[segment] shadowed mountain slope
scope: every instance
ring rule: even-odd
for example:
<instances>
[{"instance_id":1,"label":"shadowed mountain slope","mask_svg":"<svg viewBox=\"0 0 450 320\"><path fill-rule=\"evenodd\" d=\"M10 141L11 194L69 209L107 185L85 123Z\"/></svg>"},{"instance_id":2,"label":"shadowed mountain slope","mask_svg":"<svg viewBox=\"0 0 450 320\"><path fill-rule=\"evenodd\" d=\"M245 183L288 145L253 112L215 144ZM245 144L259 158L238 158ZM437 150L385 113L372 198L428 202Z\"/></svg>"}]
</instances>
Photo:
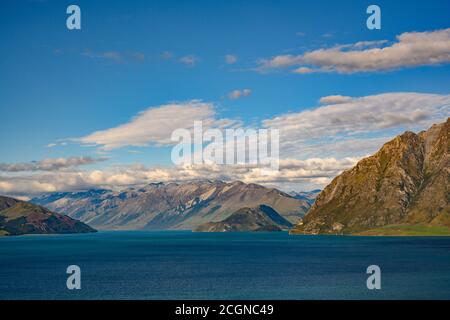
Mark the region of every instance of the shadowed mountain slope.
<instances>
[{"instance_id":1,"label":"shadowed mountain slope","mask_svg":"<svg viewBox=\"0 0 450 320\"><path fill-rule=\"evenodd\" d=\"M220 222L210 222L199 226L195 231L204 232L225 232L248 231L280 231L289 229L293 225L285 219L269 206L261 205L254 208L242 208L233 213L231 216Z\"/></svg>"},{"instance_id":2,"label":"shadowed mountain slope","mask_svg":"<svg viewBox=\"0 0 450 320\"><path fill-rule=\"evenodd\" d=\"M85 224L64 215L54 213L40 206L26 202L7 197L0 196L0 235L42 234L77 233L95 232L95 230Z\"/></svg>"}]
</instances>

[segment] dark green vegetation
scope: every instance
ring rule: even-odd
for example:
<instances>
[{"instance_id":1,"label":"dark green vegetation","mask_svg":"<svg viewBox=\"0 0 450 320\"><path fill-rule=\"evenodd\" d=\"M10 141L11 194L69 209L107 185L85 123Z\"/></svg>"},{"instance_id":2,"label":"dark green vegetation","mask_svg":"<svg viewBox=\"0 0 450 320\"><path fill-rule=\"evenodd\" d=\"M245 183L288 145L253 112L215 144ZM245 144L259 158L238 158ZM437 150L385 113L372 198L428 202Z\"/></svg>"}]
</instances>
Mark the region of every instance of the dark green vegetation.
<instances>
[{"instance_id":1,"label":"dark green vegetation","mask_svg":"<svg viewBox=\"0 0 450 320\"><path fill-rule=\"evenodd\" d=\"M79 233L94 232L96 231L85 224L66 216L54 213L42 207L22 201L11 198L0 196L0 236L11 235L34 234L48 234L71 233Z\"/></svg>"},{"instance_id":2,"label":"dark green vegetation","mask_svg":"<svg viewBox=\"0 0 450 320\"><path fill-rule=\"evenodd\" d=\"M429 129L418 134L406 132L385 144L375 155L362 160L353 168L344 172L333 180L320 194L304 219L290 232L301 234L354 234L377 235L450 235L450 121L450 117L445 123L434 125Z\"/></svg>"},{"instance_id":3,"label":"dark green vegetation","mask_svg":"<svg viewBox=\"0 0 450 320\"><path fill-rule=\"evenodd\" d=\"M243 208L238 210L222 221L218 222L211 222L200 225L195 231L204 232L225 232L248 231L280 231L289 229L293 225L269 206L261 205L254 208Z\"/></svg>"}]
</instances>

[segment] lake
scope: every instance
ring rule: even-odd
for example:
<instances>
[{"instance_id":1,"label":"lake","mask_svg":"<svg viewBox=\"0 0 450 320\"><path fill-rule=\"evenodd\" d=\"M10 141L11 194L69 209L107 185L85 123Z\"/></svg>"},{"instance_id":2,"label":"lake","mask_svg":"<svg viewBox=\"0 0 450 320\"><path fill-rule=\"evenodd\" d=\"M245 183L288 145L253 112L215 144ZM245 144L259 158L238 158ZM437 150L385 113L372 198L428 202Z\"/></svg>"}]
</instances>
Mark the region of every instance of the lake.
<instances>
[{"instance_id":1,"label":"lake","mask_svg":"<svg viewBox=\"0 0 450 320\"><path fill-rule=\"evenodd\" d=\"M328 236L290 236L286 233L194 233L187 231L110 231L90 234L5 237L0 238L0 299L450 299L450 237L362 237ZM366 286L366 267L376 264L381 268L381 290L368 290ZM67 290L66 285L66 268L70 265L78 265L81 269L81 290Z\"/></svg>"}]
</instances>

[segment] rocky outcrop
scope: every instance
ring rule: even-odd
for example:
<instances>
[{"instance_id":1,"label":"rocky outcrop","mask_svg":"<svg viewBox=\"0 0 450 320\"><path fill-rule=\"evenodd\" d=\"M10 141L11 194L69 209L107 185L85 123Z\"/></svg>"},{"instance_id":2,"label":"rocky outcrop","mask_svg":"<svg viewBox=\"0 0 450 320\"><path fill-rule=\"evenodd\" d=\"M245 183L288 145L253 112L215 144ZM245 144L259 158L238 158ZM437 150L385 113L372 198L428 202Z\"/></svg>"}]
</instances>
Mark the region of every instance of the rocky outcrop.
<instances>
[{"instance_id":1,"label":"rocky outcrop","mask_svg":"<svg viewBox=\"0 0 450 320\"><path fill-rule=\"evenodd\" d=\"M394 229L401 233L402 227L411 226L421 226L429 230L431 226L450 227L450 158L449 154L450 146L450 117L445 123L434 125L429 129L418 134L407 132L395 138L387 143L375 154L358 162L356 166L344 172L333 180L320 194L304 219L293 229L291 233L314 234L346 234L365 233L374 235L381 234L388 229L391 235Z\"/></svg>"}]
</instances>

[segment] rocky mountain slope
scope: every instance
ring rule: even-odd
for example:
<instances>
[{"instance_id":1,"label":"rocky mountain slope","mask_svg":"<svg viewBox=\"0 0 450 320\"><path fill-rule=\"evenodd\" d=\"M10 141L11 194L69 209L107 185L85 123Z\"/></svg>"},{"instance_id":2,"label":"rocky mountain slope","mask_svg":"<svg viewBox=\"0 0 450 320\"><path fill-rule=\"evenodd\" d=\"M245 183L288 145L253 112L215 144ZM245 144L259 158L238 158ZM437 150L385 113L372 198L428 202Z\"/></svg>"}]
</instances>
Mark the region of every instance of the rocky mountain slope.
<instances>
[{"instance_id":1,"label":"rocky mountain slope","mask_svg":"<svg viewBox=\"0 0 450 320\"><path fill-rule=\"evenodd\" d=\"M42 234L77 233L95 232L95 230L85 224L71 218L67 216L54 213L42 207L22 201L7 197L0 196L0 235Z\"/></svg>"},{"instance_id":2,"label":"rocky mountain slope","mask_svg":"<svg viewBox=\"0 0 450 320\"><path fill-rule=\"evenodd\" d=\"M418 134L408 131L388 142L375 154L358 162L356 166L335 178L320 194L312 207L301 223L296 226L292 233L317 234L360 234L377 235L386 234L393 235L416 234L450 234L450 138L450 118L444 123L434 125L429 129Z\"/></svg>"},{"instance_id":3,"label":"rocky mountain slope","mask_svg":"<svg viewBox=\"0 0 450 320\"><path fill-rule=\"evenodd\" d=\"M280 231L289 229L293 225L269 206L261 205L254 208L241 208L224 220L220 222L211 222L203 224L196 228L195 231L202 232L226 232L249 231Z\"/></svg>"},{"instance_id":4,"label":"rocky mountain slope","mask_svg":"<svg viewBox=\"0 0 450 320\"><path fill-rule=\"evenodd\" d=\"M297 199L306 201L307 202L311 205L315 202L316 197L320 194L321 190L317 189L316 190L308 191L295 192L295 191L288 193L292 196Z\"/></svg>"},{"instance_id":5,"label":"rocky mountain slope","mask_svg":"<svg viewBox=\"0 0 450 320\"><path fill-rule=\"evenodd\" d=\"M255 184L246 184L238 181L229 183L218 181L194 181L185 183L154 183L141 188L132 188L119 192L107 190L93 190L85 192L69 193L58 193L31 200L32 202L46 207L57 212L63 212L92 226L101 229L181 229L192 230L205 223L222 221L238 210L245 207L254 207L263 204L271 207L293 224L297 223L304 215L310 206L306 201L300 200L276 189L268 188Z\"/></svg>"}]
</instances>

